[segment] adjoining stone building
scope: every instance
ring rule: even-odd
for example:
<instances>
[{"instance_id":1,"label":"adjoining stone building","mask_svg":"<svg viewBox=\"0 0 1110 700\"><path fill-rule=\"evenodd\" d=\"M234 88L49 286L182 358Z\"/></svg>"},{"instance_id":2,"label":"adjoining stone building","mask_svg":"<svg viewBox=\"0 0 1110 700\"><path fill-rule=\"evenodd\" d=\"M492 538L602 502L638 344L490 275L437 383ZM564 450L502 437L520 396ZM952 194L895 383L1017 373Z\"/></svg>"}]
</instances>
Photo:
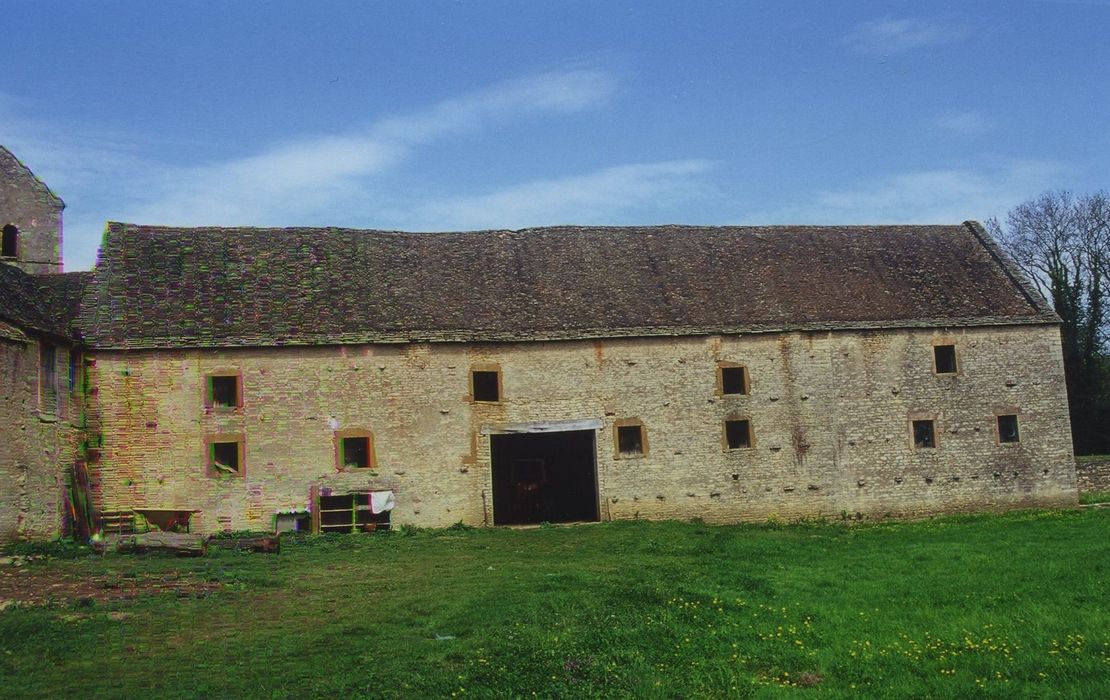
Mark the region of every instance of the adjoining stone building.
<instances>
[{"instance_id":1,"label":"adjoining stone building","mask_svg":"<svg viewBox=\"0 0 1110 700\"><path fill-rule=\"evenodd\" d=\"M309 513L318 528L324 503L356 494L393 492L392 522L428 526L697 517L716 522L815 515L911 515L955 510L1074 504L1077 498L1057 317L976 223L950 226L748 227L558 227L513 231L421 234L333 229L173 228L109 223L95 270L84 289L76 330L87 355L83 429L95 503L101 511L193 511L194 531L270 529L277 514ZM345 506L356 523L372 501L353 499Z\"/></svg>"},{"instance_id":2,"label":"adjoining stone building","mask_svg":"<svg viewBox=\"0 0 1110 700\"><path fill-rule=\"evenodd\" d=\"M0 226L4 232L0 257L0 542L26 538L44 538L58 535L63 520L65 471L75 458L80 415L76 381L81 361L75 349L70 321L75 317L77 299L90 273L63 274L60 253L62 201L8 151L0 146Z\"/></svg>"}]
</instances>

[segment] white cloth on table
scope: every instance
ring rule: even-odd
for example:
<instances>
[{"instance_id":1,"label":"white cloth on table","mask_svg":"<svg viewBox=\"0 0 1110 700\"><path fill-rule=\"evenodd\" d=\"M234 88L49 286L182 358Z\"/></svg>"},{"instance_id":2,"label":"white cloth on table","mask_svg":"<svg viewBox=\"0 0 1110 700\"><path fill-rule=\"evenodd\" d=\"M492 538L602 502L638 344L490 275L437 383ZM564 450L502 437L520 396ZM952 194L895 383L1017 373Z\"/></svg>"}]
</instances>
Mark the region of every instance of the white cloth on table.
<instances>
[{"instance_id":1,"label":"white cloth on table","mask_svg":"<svg viewBox=\"0 0 1110 700\"><path fill-rule=\"evenodd\" d=\"M390 490L388 491L377 491L371 492L370 504L372 513L377 514L392 510L395 504L394 492Z\"/></svg>"}]
</instances>

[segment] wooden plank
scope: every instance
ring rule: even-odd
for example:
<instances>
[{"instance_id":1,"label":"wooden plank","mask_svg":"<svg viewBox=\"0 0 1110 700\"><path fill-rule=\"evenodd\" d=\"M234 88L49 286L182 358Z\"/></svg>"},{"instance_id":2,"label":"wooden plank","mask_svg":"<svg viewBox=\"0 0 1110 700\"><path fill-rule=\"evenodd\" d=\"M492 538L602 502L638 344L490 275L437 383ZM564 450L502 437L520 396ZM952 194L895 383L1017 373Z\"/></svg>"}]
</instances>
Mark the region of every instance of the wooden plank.
<instances>
[{"instance_id":1,"label":"wooden plank","mask_svg":"<svg viewBox=\"0 0 1110 700\"><path fill-rule=\"evenodd\" d=\"M320 515L319 510L320 506L319 497L319 486L313 483L310 487L310 502L311 506L310 523L310 532L317 535L320 531Z\"/></svg>"},{"instance_id":2,"label":"wooden plank","mask_svg":"<svg viewBox=\"0 0 1110 700\"><path fill-rule=\"evenodd\" d=\"M585 419L581 420L539 421L532 422L483 425L479 431L484 435L499 434L543 433L573 431L598 430L605 426L601 419Z\"/></svg>"},{"instance_id":3,"label":"wooden plank","mask_svg":"<svg viewBox=\"0 0 1110 700\"><path fill-rule=\"evenodd\" d=\"M121 537L117 545L117 550L121 552L141 553L156 552L167 552L176 554L180 556L200 556L204 554L206 547L206 542L201 536L184 533L154 531Z\"/></svg>"}]
</instances>

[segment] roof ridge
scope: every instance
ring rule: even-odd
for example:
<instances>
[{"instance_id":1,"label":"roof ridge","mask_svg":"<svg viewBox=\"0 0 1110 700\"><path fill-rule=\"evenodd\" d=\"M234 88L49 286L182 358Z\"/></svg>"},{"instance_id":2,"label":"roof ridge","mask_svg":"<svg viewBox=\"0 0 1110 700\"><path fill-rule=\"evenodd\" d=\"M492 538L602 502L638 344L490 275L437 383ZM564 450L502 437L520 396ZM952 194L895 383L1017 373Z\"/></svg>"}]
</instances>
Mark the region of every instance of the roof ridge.
<instances>
[{"instance_id":1,"label":"roof ridge","mask_svg":"<svg viewBox=\"0 0 1110 700\"><path fill-rule=\"evenodd\" d=\"M561 224L515 228L422 231L334 226L268 226L250 225L236 226L214 225L189 225L143 224L108 220L105 227L113 233L136 232L158 232L179 233L202 232L314 232L359 233L388 234L419 236L492 234L520 234L534 232L585 232L590 233L611 232L662 231L715 231L719 232L746 231L796 232L802 230L831 231L862 231L867 230L886 231L953 229L960 229L962 224L861 224L855 225L777 224L768 225L748 224L638 224L617 225Z\"/></svg>"}]
</instances>

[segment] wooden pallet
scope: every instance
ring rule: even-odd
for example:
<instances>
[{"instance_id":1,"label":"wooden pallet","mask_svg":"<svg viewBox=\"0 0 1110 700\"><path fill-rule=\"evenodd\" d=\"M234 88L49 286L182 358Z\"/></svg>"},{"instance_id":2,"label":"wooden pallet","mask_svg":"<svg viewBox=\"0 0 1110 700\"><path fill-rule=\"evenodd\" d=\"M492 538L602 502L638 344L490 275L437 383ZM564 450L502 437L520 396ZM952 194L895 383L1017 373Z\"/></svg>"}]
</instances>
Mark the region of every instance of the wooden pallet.
<instances>
[{"instance_id":1,"label":"wooden pallet","mask_svg":"<svg viewBox=\"0 0 1110 700\"><path fill-rule=\"evenodd\" d=\"M126 511L106 511L99 514L100 530L105 534L133 534L136 532L135 515L133 511L128 510Z\"/></svg>"}]
</instances>

